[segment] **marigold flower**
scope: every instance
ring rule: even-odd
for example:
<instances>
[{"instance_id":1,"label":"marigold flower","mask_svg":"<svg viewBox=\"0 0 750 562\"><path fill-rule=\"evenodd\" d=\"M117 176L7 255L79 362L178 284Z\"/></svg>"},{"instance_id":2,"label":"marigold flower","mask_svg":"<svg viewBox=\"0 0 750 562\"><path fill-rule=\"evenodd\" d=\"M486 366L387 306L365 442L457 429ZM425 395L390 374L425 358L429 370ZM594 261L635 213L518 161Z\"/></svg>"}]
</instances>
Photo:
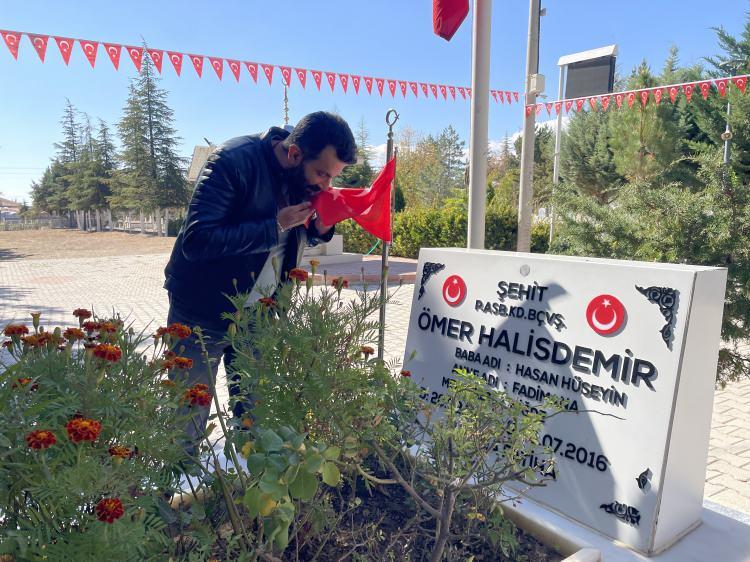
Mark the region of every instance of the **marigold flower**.
<instances>
[{"instance_id":1,"label":"marigold flower","mask_svg":"<svg viewBox=\"0 0 750 562\"><path fill-rule=\"evenodd\" d=\"M162 337L169 332L167 327L159 327L156 331L154 335L153 334L154 339L157 339Z\"/></svg>"},{"instance_id":2,"label":"marigold flower","mask_svg":"<svg viewBox=\"0 0 750 562\"><path fill-rule=\"evenodd\" d=\"M70 327L66 329L63 333L64 338L70 341L75 341L84 339L85 335L83 331L79 328Z\"/></svg>"},{"instance_id":3,"label":"marigold flower","mask_svg":"<svg viewBox=\"0 0 750 562\"><path fill-rule=\"evenodd\" d=\"M264 297L260 298L258 302L260 302L263 306L268 308L272 308L276 306L276 300L271 297Z\"/></svg>"},{"instance_id":4,"label":"marigold flower","mask_svg":"<svg viewBox=\"0 0 750 562\"><path fill-rule=\"evenodd\" d=\"M173 338L180 339L185 339L189 338L192 333L190 327L180 323L173 323L167 327L167 331Z\"/></svg>"},{"instance_id":5,"label":"marigold flower","mask_svg":"<svg viewBox=\"0 0 750 562\"><path fill-rule=\"evenodd\" d=\"M407 370L402 370L399 374L403 377L411 377L411 371Z\"/></svg>"},{"instance_id":6,"label":"marigold flower","mask_svg":"<svg viewBox=\"0 0 750 562\"><path fill-rule=\"evenodd\" d=\"M81 324L81 326L86 332L91 333L91 332L99 330L100 326L100 323L95 321L86 321Z\"/></svg>"},{"instance_id":7,"label":"marigold flower","mask_svg":"<svg viewBox=\"0 0 750 562\"><path fill-rule=\"evenodd\" d=\"M102 522L111 523L120 518L124 515L124 506L119 498L105 498L98 502L95 508L97 519Z\"/></svg>"},{"instance_id":8,"label":"marigold flower","mask_svg":"<svg viewBox=\"0 0 750 562\"><path fill-rule=\"evenodd\" d=\"M92 419L80 418L75 418L66 423L66 429L70 440L75 443L83 441L95 441L98 437L102 429L102 426L100 422Z\"/></svg>"},{"instance_id":9,"label":"marigold flower","mask_svg":"<svg viewBox=\"0 0 750 562\"><path fill-rule=\"evenodd\" d=\"M98 329L100 333L112 333L116 332L119 326L114 322L107 321L105 322L99 323Z\"/></svg>"},{"instance_id":10,"label":"marigold flower","mask_svg":"<svg viewBox=\"0 0 750 562\"><path fill-rule=\"evenodd\" d=\"M39 450L48 448L57 442L56 437L52 431L46 430L36 430L29 433L26 437L27 446L30 448Z\"/></svg>"},{"instance_id":11,"label":"marigold flower","mask_svg":"<svg viewBox=\"0 0 750 562\"><path fill-rule=\"evenodd\" d=\"M344 288L348 288L349 286L349 282L348 280L341 277L332 280L331 286L338 290Z\"/></svg>"},{"instance_id":12,"label":"marigold flower","mask_svg":"<svg viewBox=\"0 0 750 562\"><path fill-rule=\"evenodd\" d=\"M23 386L27 386L34 379L27 377L16 378L16 382L12 383L12 388L18 388ZM30 390L34 391L38 389L38 385L39 384L35 383L31 385Z\"/></svg>"},{"instance_id":13,"label":"marigold flower","mask_svg":"<svg viewBox=\"0 0 750 562\"><path fill-rule=\"evenodd\" d=\"M191 406L195 405L200 406L210 406L212 395L208 390L208 386L204 384L198 383L186 391L184 395L184 399L189 402Z\"/></svg>"},{"instance_id":14,"label":"marigold flower","mask_svg":"<svg viewBox=\"0 0 750 562\"><path fill-rule=\"evenodd\" d=\"M316 268L320 265L320 261L316 259L311 259L309 263L312 268Z\"/></svg>"},{"instance_id":15,"label":"marigold flower","mask_svg":"<svg viewBox=\"0 0 750 562\"><path fill-rule=\"evenodd\" d=\"M2 343L2 347L7 348L9 348L13 346L13 341L11 340L7 340Z\"/></svg>"},{"instance_id":16,"label":"marigold flower","mask_svg":"<svg viewBox=\"0 0 750 562\"><path fill-rule=\"evenodd\" d=\"M112 457L116 457L124 459L128 459L134 457L134 451L129 448L125 446L120 445L117 445L109 447L108 452Z\"/></svg>"},{"instance_id":17,"label":"marigold flower","mask_svg":"<svg viewBox=\"0 0 750 562\"><path fill-rule=\"evenodd\" d=\"M288 275L289 279L296 280L300 282L305 282L308 278L309 274L306 270L299 268L293 268Z\"/></svg>"},{"instance_id":18,"label":"marigold flower","mask_svg":"<svg viewBox=\"0 0 750 562\"><path fill-rule=\"evenodd\" d=\"M9 337L16 336L23 336L29 333L29 328L22 324L9 324L5 327L3 332L5 336Z\"/></svg>"},{"instance_id":19,"label":"marigold flower","mask_svg":"<svg viewBox=\"0 0 750 562\"><path fill-rule=\"evenodd\" d=\"M375 350L370 346L362 346L360 351L366 356L368 356L374 354Z\"/></svg>"},{"instance_id":20,"label":"marigold flower","mask_svg":"<svg viewBox=\"0 0 750 562\"><path fill-rule=\"evenodd\" d=\"M79 320L85 320L92 317L92 313L88 309L78 308L73 311L73 316L79 318Z\"/></svg>"},{"instance_id":21,"label":"marigold flower","mask_svg":"<svg viewBox=\"0 0 750 562\"><path fill-rule=\"evenodd\" d=\"M94 356L112 362L116 362L120 360L122 355L121 349L117 346L105 343L95 346L93 352Z\"/></svg>"},{"instance_id":22,"label":"marigold flower","mask_svg":"<svg viewBox=\"0 0 750 562\"><path fill-rule=\"evenodd\" d=\"M37 335L31 334L32 335L24 336L21 338L24 345L34 348L35 347L42 347L47 339L45 338L41 338Z\"/></svg>"},{"instance_id":23,"label":"marigold flower","mask_svg":"<svg viewBox=\"0 0 750 562\"><path fill-rule=\"evenodd\" d=\"M193 366L193 360L189 358L183 357L174 357L171 361L173 367L180 369L191 369Z\"/></svg>"}]
</instances>

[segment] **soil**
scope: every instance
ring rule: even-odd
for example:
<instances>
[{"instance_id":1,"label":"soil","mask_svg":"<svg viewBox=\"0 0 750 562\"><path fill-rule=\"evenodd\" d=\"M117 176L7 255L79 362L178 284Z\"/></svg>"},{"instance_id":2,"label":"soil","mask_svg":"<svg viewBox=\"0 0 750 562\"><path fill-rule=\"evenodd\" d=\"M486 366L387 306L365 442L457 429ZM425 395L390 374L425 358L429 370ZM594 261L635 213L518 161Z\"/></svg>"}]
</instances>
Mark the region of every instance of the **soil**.
<instances>
[{"instance_id":1,"label":"soil","mask_svg":"<svg viewBox=\"0 0 750 562\"><path fill-rule=\"evenodd\" d=\"M65 259L72 258L156 254L167 254L171 252L175 237L157 237L153 235L130 234L122 232L87 232L59 229L42 230L0 231L0 261L18 260Z\"/></svg>"}]
</instances>

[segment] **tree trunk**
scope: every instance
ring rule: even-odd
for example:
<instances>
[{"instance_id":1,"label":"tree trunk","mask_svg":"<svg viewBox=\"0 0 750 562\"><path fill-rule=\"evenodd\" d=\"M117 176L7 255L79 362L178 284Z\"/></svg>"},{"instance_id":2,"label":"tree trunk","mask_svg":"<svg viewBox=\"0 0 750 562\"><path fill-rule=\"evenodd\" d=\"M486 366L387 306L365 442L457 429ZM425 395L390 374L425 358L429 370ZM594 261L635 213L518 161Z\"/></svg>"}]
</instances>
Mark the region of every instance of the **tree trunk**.
<instances>
[{"instance_id":1,"label":"tree trunk","mask_svg":"<svg viewBox=\"0 0 750 562\"><path fill-rule=\"evenodd\" d=\"M96 230L97 232L101 232L102 228L101 227L101 216L100 209L97 208L95 211L96 226Z\"/></svg>"},{"instance_id":2,"label":"tree trunk","mask_svg":"<svg viewBox=\"0 0 750 562\"><path fill-rule=\"evenodd\" d=\"M78 210L75 210L76 220L77 229L79 230L83 230L83 227L81 217L82 211Z\"/></svg>"},{"instance_id":3,"label":"tree trunk","mask_svg":"<svg viewBox=\"0 0 750 562\"><path fill-rule=\"evenodd\" d=\"M112 232L113 230L112 214L111 209L108 208L106 214L107 212L107 222L109 227L109 231Z\"/></svg>"},{"instance_id":4,"label":"tree trunk","mask_svg":"<svg viewBox=\"0 0 750 562\"><path fill-rule=\"evenodd\" d=\"M140 230L142 235L146 235L145 226L145 215L142 209L140 212Z\"/></svg>"},{"instance_id":5,"label":"tree trunk","mask_svg":"<svg viewBox=\"0 0 750 562\"><path fill-rule=\"evenodd\" d=\"M437 523L435 542L430 558L430 562L438 562L442 561L446 544L449 537L451 521L454 510L456 498L456 493L449 485L444 491L444 495L442 503L441 516Z\"/></svg>"},{"instance_id":6,"label":"tree trunk","mask_svg":"<svg viewBox=\"0 0 750 562\"><path fill-rule=\"evenodd\" d=\"M126 220L125 227L126 230L129 234L131 231L131 215L129 211L126 216Z\"/></svg>"},{"instance_id":7,"label":"tree trunk","mask_svg":"<svg viewBox=\"0 0 750 562\"><path fill-rule=\"evenodd\" d=\"M162 228L161 221L161 211L162 210L157 207L154 212L155 232L155 233L157 237L161 237L161 232Z\"/></svg>"},{"instance_id":8,"label":"tree trunk","mask_svg":"<svg viewBox=\"0 0 750 562\"><path fill-rule=\"evenodd\" d=\"M164 237L170 236L169 235L169 209L165 207L164 212L164 221L165 225L164 230Z\"/></svg>"}]
</instances>

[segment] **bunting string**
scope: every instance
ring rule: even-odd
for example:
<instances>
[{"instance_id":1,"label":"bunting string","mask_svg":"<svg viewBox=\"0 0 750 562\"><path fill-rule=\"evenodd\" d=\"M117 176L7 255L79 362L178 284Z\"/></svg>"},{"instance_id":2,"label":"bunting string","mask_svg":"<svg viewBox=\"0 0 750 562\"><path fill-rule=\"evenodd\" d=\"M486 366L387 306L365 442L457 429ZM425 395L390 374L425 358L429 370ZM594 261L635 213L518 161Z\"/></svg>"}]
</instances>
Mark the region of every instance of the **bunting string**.
<instances>
[{"instance_id":1,"label":"bunting string","mask_svg":"<svg viewBox=\"0 0 750 562\"><path fill-rule=\"evenodd\" d=\"M219 81L223 80L225 66L239 83L244 67L255 84L260 73L271 87L277 69L283 85L290 86L296 81L305 90L308 76L312 76L315 87L320 91L323 83L327 84L332 93L338 88L345 94L352 90L357 96L361 92L373 95L373 84L377 93L381 98L386 90L394 99L399 92L405 99L410 93L416 98L425 98L446 101L471 100L472 89L468 87L375 77L249 61L129 45L17 31L0 30L0 34L14 59L18 60L22 36L26 36L40 59L44 64L50 37L54 39L64 63L69 66L71 54L77 42L91 66L95 68L98 51L102 48L115 69L119 71L121 54L124 50L136 69L140 73L144 54L148 55L158 73L162 74L164 60L169 60L177 76L181 76L183 61L187 58L198 77L203 78L204 60L210 66ZM518 103L519 91L490 90L495 103Z\"/></svg>"}]
</instances>

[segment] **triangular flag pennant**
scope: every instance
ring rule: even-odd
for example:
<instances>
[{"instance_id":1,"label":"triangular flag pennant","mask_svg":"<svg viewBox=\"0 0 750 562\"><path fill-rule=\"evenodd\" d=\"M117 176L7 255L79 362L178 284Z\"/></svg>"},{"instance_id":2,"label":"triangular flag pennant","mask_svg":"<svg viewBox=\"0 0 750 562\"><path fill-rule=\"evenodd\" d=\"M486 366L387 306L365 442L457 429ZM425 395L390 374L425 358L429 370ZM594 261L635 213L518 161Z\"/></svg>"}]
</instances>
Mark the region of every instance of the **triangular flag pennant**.
<instances>
[{"instance_id":1,"label":"triangular flag pennant","mask_svg":"<svg viewBox=\"0 0 750 562\"><path fill-rule=\"evenodd\" d=\"M657 88L652 90L653 96L656 103L658 105L660 104L663 94L663 89L661 88Z\"/></svg>"},{"instance_id":2,"label":"triangular flag pennant","mask_svg":"<svg viewBox=\"0 0 750 562\"><path fill-rule=\"evenodd\" d=\"M421 89L424 96L424 97L428 98L429 96L429 89L428 84L424 83L419 83Z\"/></svg>"},{"instance_id":3,"label":"triangular flag pennant","mask_svg":"<svg viewBox=\"0 0 750 562\"><path fill-rule=\"evenodd\" d=\"M583 108L585 103L585 99L581 98L575 100L576 109L579 113Z\"/></svg>"},{"instance_id":4,"label":"triangular flag pennant","mask_svg":"<svg viewBox=\"0 0 750 562\"><path fill-rule=\"evenodd\" d=\"M409 85L414 96L417 97L418 97L418 84L415 82L409 82Z\"/></svg>"},{"instance_id":5,"label":"triangular flag pennant","mask_svg":"<svg viewBox=\"0 0 750 562\"><path fill-rule=\"evenodd\" d=\"M281 73L282 75L282 79L283 83L287 86L291 86L291 75L292 71L291 67L284 66L280 66Z\"/></svg>"},{"instance_id":6,"label":"triangular flag pennant","mask_svg":"<svg viewBox=\"0 0 750 562\"><path fill-rule=\"evenodd\" d=\"M380 78L375 78L377 89L381 97L382 97L384 85L385 83L384 79Z\"/></svg>"},{"instance_id":7,"label":"triangular flag pennant","mask_svg":"<svg viewBox=\"0 0 750 562\"><path fill-rule=\"evenodd\" d=\"M372 92L373 79L370 77L364 77L365 84L368 94L371 94Z\"/></svg>"},{"instance_id":8,"label":"triangular flag pennant","mask_svg":"<svg viewBox=\"0 0 750 562\"><path fill-rule=\"evenodd\" d=\"M495 102L497 103L497 91L493 90L490 91L490 92Z\"/></svg>"},{"instance_id":9,"label":"triangular flag pennant","mask_svg":"<svg viewBox=\"0 0 750 562\"><path fill-rule=\"evenodd\" d=\"M48 41L49 35L43 35L27 34L30 40L42 63L44 63Z\"/></svg>"},{"instance_id":10,"label":"triangular flag pennant","mask_svg":"<svg viewBox=\"0 0 750 562\"><path fill-rule=\"evenodd\" d=\"M721 96L721 97L725 97L728 83L728 81L725 77L721 79L717 79L714 81Z\"/></svg>"},{"instance_id":11,"label":"triangular flag pennant","mask_svg":"<svg viewBox=\"0 0 750 562\"><path fill-rule=\"evenodd\" d=\"M510 91L506 91L505 93L506 101L510 104L512 101L512 94Z\"/></svg>"},{"instance_id":12,"label":"triangular flag pennant","mask_svg":"<svg viewBox=\"0 0 750 562\"><path fill-rule=\"evenodd\" d=\"M203 55L188 54L188 55L192 62L195 70L198 76L202 78L202 71L204 59Z\"/></svg>"},{"instance_id":13,"label":"triangular flag pennant","mask_svg":"<svg viewBox=\"0 0 750 562\"><path fill-rule=\"evenodd\" d=\"M643 108L647 105L650 94L651 93L647 90L644 90L640 91L640 97Z\"/></svg>"},{"instance_id":14,"label":"triangular flag pennant","mask_svg":"<svg viewBox=\"0 0 750 562\"><path fill-rule=\"evenodd\" d=\"M394 80L389 79L387 80L388 84L388 88L393 98L394 96L395 98L395 94L397 86L397 82Z\"/></svg>"},{"instance_id":15,"label":"triangular flag pennant","mask_svg":"<svg viewBox=\"0 0 750 562\"><path fill-rule=\"evenodd\" d=\"M694 84L686 84L682 86L683 90L684 93L688 102L691 102L692 95L694 87Z\"/></svg>"},{"instance_id":16,"label":"triangular flag pennant","mask_svg":"<svg viewBox=\"0 0 750 562\"><path fill-rule=\"evenodd\" d=\"M472 94L472 89L470 88L466 88L467 93L470 98Z\"/></svg>"},{"instance_id":17,"label":"triangular flag pennant","mask_svg":"<svg viewBox=\"0 0 750 562\"><path fill-rule=\"evenodd\" d=\"M295 68L295 72L297 76L298 80L304 89L306 86L306 84L307 70L303 68Z\"/></svg>"},{"instance_id":18,"label":"triangular flag pennant","mask_svg":"<svg viewBox=\"0 0 750 562\"><path fill-rule=\"evenodd\" d=\"M267 79L270 86L272 84L273 74L276 66L267 64L260 63L261 69L262 67L263 72Z\"/></svg>"},{"instance_id":19,"label":"triangular flag pennant","mask_svg":"<svg viewBox=\"0 0 750 562\"><path fill-rule=\"evenodd\" d=\"M562 102L560 101L558 101L554 103L555 114L559 114L562 108Z\"/></svg>"},{"instance_id":20,"label":"triangular flag pennant","mask_svg":"<svg viewBox=\"0 0 750 562\"><path fill-rule=\"evenodd\" d=\"M744 94L745 94L747 82L747 78L744 76L738 76L732 78L732 83Z\"/></svg>"},{"instance_id":21,"label":"triangular flag pennant","mask_svg":"<svg viewBox=\"0 0 750 562\"><path fill-rule=\"evenodd\" d=\"M347 91L349 76L350 75L346 74L339 73L339 81L344 92L345 94Z\"/></svg>"},{"instance_id":22,"label":"triangular flag pennant","mask_svg":"<svg viewBox=\"0 0 750 562\"><path fill-rule=\"evenodd\" d=\"M331 72L325 72L326 77L332 92L334 91L336 74Z\"/></svg>"},{"instance_id":23,"label":"triangular flag pennant","mask_svg":"<svg viewBox=\"0 0 750 562\"><path fill-rule=\"evenodd\" d=\"M74 40L70 38L60 37L54 37L60 51L62 57L66 65L68 65L72 51L73 42ZM6 41L7 44L7 38Z\"/></svg>"},{"instance_id":24,"label":"triangular flag pennant","mask_svg":"<svg viewBox=\"0 0 750 562\"><path fill-rule=\"evenodd\" d=\"M636 97L636 96L635 92L629 92L627 95L627 99L628 107L631 108L634 104Z\"/></svg>"},{"instance_id":25,"label":"triangular flag pennant","mask_svg":"<svg viewBox=\"0 0 750 562\"><path fill-rule=\"evenodd\" d=\"M400 80L398 81L399 87L400 89L404 98L406 97L408 86L406 81L402 81Z\"/></svg>"},{"instance_id":26,"label":"triangular flag pennant","mask_svg":"<svg viewBox=\"0 0 750 562\"><path fill-rule=\"evenodd\" d=\"M594 96L590 97L589 97L588 101L591 109L596 110L598 103L598 97Z\"/></svg>"},{"instance_id":27,"label":"triangular flag pennant","mask_svg":"<svg viewBox=\"0 0 750 562\"><path fill-rule=\"evenodd\" d=\"M439 85L440 92L444 99L447 99L447 90L445 85Z\"/></svg>"},{"instance_id":28,"label":"triangular flag pennant","mask_svg":"<svg viewBox=\"0 0 750 562\"><path fill-rule=\"evenodd\" d=\"M517 92L512 92L515 102L518 102L519 100L519 93Z\"/></svg>"},{"instance_id":29,"label":"triangular flag pennant","mask_svg":"<svg viewBox=\"0 0 750 562\"><path fill-rule=\"evenodd\" d=\"M466 98L466 92L464 87L458 87L458 91L462 98L463 99L465 100ZM502 92L499 92L500 96L500 100L502 103L503 99Z\"/></svg>"},{"instance_id":30,"label":"triangular flag pennant","mask_svg":"<svg viewBox=\"0 0 750 562\"><path fill-rule=\"evenodd\" d=\"M241 81L240 80L241 66L239 60L226 59L227 65L229 66L230 70L235 77L237 82Z\"/></svg>"},{"instance_id":31,"label":"triangular flag pennant","mask_svg":"<svg viewBox=\"0 0 750 562\"><path fill-rule=\"evenodd\" d=\"M211 65L220 81L222 80L223 68L223 58L212 57L208 56Z\"/></svg>"},{"instance_id":32,"label":"triangular flag pennant","mask_svg":"<svg viewBox=\"0 0 750 562\"><path fill-rule=\"evenodd\" d=\"M456 98L456 90L454 86L448 86L448 89L451 96L454 101Z\"/></svg>"},{"instance_id":33,"label":"triangular flag pennant","mask_svg":"<svg viewBox=\"0 0 750 562\"><path fill-rule=\"evenodd\" d=\"M79 39L79 43L87 59L93 68L95 67L95 62L97 54L98 48L98 42L94 41L85 40Z\"/></svg>"},{"instance_id":34,"label":"triangular flag pennant","mask_svg":"<svg viewBox=\"0 0 750 562\"><path fill-rule=\"evenodd\" d=\"M180 77L183 58L183 54L179 52L175 52L167 51L168 57L174 68L177 75Z\"/></svg>"},{"instance_id":35,"label":"triangular flag pennant","mask_svg":"<svg viewBox=\"0 0 750 562\"><path fill-rule=\"evenodd\" d=\"M707 81L706 81L699 83L699 87L704 100L708 98L709 92L710 94L711 83Z\"/></svg>"},{"instance_id":36,"label":"triangular flag pennant","mask_svg":"<svg viewBox=\"0 0 750 562\"><path fill-rule=\"evenodd\" d=\"M140 74L141 69L143 52L141 47L129 46L125 46L125 50L126 49L134 65Z\"/></svg>"},{"instance_id":37,"label":"triangular flag pennant","mask_svg":"<svg viewBox=\"0 0 750 562\"><path fill-rule=\"evenodd\" d=\"M155 49L146 49L157 71L161 74L162 70L163 58L163 51Z\"/></svg>"},{"instance_id":38,"label":"triangular flag pennant","mask_svg":"<svg viewBox=\"0 0 750 562\"><path fill-rule=\"evenodd\" d=\"M532 105L526 105L525 108L525 115L527 118L530 117L534 109Z\"/></svg>"},{"instance_id":39,"label":"triangular flag pennant","mask_svg":"<svg viewBox=\"0 0 750 562\"><path fill-rule=\"evenodd\" d=\"M609 104L611 100L611 96L606 95L601 97L601 105L604 111L606 112L608 108Z\"/></svg>"},{"instance_id":40,"label":"triangular flag pennant","mask_svg":"<svg viewBox=\"0 0 750 562\"><path fill-rule=\"evenodd\" d=\"M318 90L320 90L322 81L322 72L317 70L312 70L310 71L313 77L315 83Z\"/></svg>"},{"instance_id":41,"label":"triangular flag pennant","mask_svg":"<svg viewBox=\"0 0 750 562\"><path fill-rule=\"evenodd\" d=\"M331 188L316 194L312 201L312 206L324 224L335 224L344 220L351 218L371 234L387 242L391 241L391 190L395 172L395 159L391 159L386 165L369 188Z\"/></svg>"},{"instance_id":42,"label":"triangular flag pennant","mask_svg":"<svg viewBox=\"0 0 750 562\"><path fill-rule=\"evenodd\" d=\"M17 60L18 56L21 34L20 32L8 31L4 30L0 30L0 34L3 38L7 46L13 57ZM60 50L62 51L62 47ZM69 59L69 53L68 56ZM67 59L66 62L67 65Z\"/></svg>"},{"instance_id":43,"label":"triangular flag pennant","mask_svg":"<svg viewBox=\"0 0 750 562\"><path fill-rule=\"evenodd\" d=\"M356 94L360 93L359 92L361 77L358 75L350 75L354 89Z\"/></svg>"},{"instance_id":44,"label":"triangular flag pennant","mask_svg":"<svg viewBox=\"0 0 750 562\"><path fill-rule=\"evenodd\" d=\"M551 115L551 112L553 107L553 103L549 102L544 104L548 115Z\"/></svg>"},{"instance_id":45,"label":"triangular flag pennant","mask_svg":"<svg viewBox=\"0 0 750 562\"><path fill-rule=\"evenodd\" d=\"M676 86L672 86L669 88L669 92L670 102L675 103L676 98L679 92L679 90Z\"/></svg>"},{"instance_id":46,"label":"triangular flag pennant","mask_svg":"<svg viewBox=\"0 0 750 562\"><path fill-rule=\"evenodd\" d=\"M257 83L258 75L258 64L254 62L249 62L245 61L244 63L246 67L254 82Z\"/></svg>"},{"instance_id":47,"label":"triangular flag pennant","mask_svg":"<svg viewBox=\"0 0 750 562\"><path fill-rule=\"evenodd\" d=\"M623 106L622 105L624 98L624 94L620 93L616 93L618 94L615 94L615 99L618 110L619 109Z\"/></svg>"},{"instance_id":48,"label":"triangular flag pennant","mask_svg":"<svg viewBox=\"0 0 750 562\"><path fill-rule=\"evenodd\" d=\"M434 84L429 84L430 89L435 99L437 99L438 95L438 93L437 86Z\"/></svg>"},{"instance_id":49,"label":"triangular flag pennant","mask_svg":"<svg viewBox=\"0 0 750 562\"><path fill-rule=\"evenodd\" d=\"M565 111L568 112L570 111L573 104L573 101L571 100L566 100L565 103Z\"/></svg>"}]
</instances>

